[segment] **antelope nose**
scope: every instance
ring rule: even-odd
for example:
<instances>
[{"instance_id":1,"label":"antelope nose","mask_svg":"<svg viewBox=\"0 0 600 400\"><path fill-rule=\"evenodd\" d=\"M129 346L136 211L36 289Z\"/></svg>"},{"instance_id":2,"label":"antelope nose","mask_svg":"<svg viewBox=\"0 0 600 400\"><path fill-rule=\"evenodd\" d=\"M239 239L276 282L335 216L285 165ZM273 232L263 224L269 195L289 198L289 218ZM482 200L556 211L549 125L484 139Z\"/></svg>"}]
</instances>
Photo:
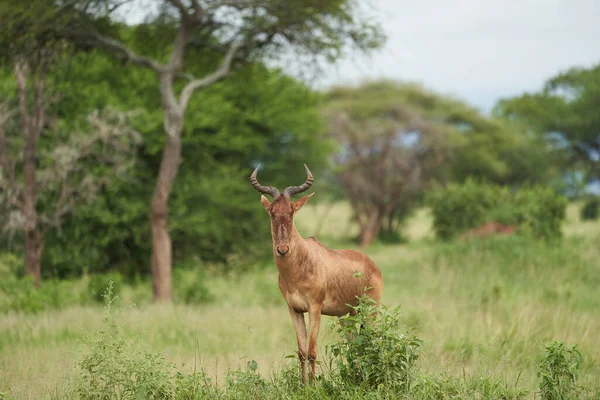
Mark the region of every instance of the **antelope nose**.
<instances>
[{"instance_id":1,"label":"antelope nose","mask_svg":"<svg viewBox=\"0 0 600 400\"><path fill-rule=\"evenodd\" d=\"M280 245L282 246L277 246L276 249L279 255L284 256L288 253L289 249L289 246L285 245Z\"/></svg>"}]
</instances>

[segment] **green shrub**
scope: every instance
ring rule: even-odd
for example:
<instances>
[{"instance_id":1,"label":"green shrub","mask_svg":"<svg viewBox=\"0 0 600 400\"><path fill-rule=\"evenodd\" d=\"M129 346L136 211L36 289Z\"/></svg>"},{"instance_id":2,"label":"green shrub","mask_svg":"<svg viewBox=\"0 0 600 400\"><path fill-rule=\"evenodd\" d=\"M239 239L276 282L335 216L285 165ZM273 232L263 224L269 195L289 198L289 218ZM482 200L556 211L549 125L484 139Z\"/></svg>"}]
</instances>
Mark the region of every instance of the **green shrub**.
<instances>
[{"instance_id":1,"label":"green shrub","mask_svg":"<svg viewBox=\"0 0 600 400\"><path fill-rule=\"evenodd\" d=\"M123 278L119 273L113 272L114 273L102 274L95 274L91 276L88 285L88 291L90 298L94 301L101 303L104 299L104 294L110 282L112 282L112 293L117 297L121 292L123 282Z\"/></svg>"},{"instance_id":2,"label":"green shrub","mask_svg":"<svg viewBox=\"0 0 600 400\"><path fill-rule=\"evenodd\" d=\"M515 210L515 222L523 232L535 237L549 239L562 236L561 226L566 216L566 208L568 204L566 197L556 194L551 188L539 186L528 188L522 188L515 192L512 203Z\"/></svg>"},{"instance_id":3,"label":"green shrub","mask_svg":"<svg viewBox=\"0 0 600 400\"><path fill-rule=\"evenodd\" d=\"M27 313L36 313L47 310L54 309L59 309L80 303L80 290L77 286L77 281L69 281L47 280L42 282L39 288L35 287L32 277L17 278L9 275L0 281L0 311L4 313L11 311Z\"/></svg>"},{"instance_id":4,"label":"green shrub","mask_svg":"<svg viewBox=\"0 0 600 400\"><path fill-rule=\"evenodd\" d=\"M197 268L192 270L180 269L174 269L173 274L173 298L175 302L187 304L199 304L209 302L213 299L213 297L206 285L204 275L201 269Z\"/></svg>"},{"instance_id":5,"label":"green shrub","mask_svg":"<svg viewBox=\"0 0 600 400\"><path fill-rule=\"evenodd\" d=\"M543 400L554 400L573 399L577 398L580 390L576 384L579 369L581 362L581 354L578 350L576 345L570 348L562 342L555 341L546 345L544 355L539 364L538 376L540 379L539 389Z\"/></svg>"},{"instance_id":6,"label":"green shrub","mask_svg":"<svg viewBox=\"0 0 600 400\"><path fill-rule=\"evenodd\" d=\"M581 220L597 220L600 216L600 197L592 197L585 201L580 213Z\"/></svg>"},{"instance_id":7,"label":"green shrub","mask_svg":"<svg viewBox=\"0 0 600 400\"><path fill-rule=\"evenodd\" d=\"M509 197L508 189L497 186L480 184L472 180L468 180L463 184L457 184L453 183L443 188L439 187L428 194L427 201L432 210L434 228L438 237L444 239L449 239L469 229L484 224L490 215L490 211L494 210L498 214L493 217L511 218L510 209L505 205Z\"/></svg>"},{"instance_id":8,"label":"green shrub","mask_svg":"<svg viewBox=\"0 0 600 400\"><path fill-rule=\"evenodd\" d=\"M93 332L83 339L86 347L83 358L78 364L82 371L78 381L77 389L79 398L92 400L115 399L161 399L174 397L176 384L176 375L174 365L166 361L162 354L149 352L139 345L140 338L136 336L130 339L126 338L122 331L115 314L111 308L116 298L113 293L113 282L109 280L106 291L102 294L106 301L105 314L104 318L105 324L104 329Z\"/></svg>"},{"instance_id":9,"label":"green shrub","mask_svg":"<svg viewBox=\"0 0 600 400\"><path fill-rule=\"evenodd\" d=\"M235 399L243 397L246 398L264 398L263 393L267 387L267 383L256 373L257 367L257 362L253 361L247 361L246 370L235 370L229 371L226 377L226 392L230 398Z\"/></svg>"},{"instance_id":10,"label":"green shrub","mask_svg":"<svg viewBox=\"0 0 600 400\"><path fill-rule=\"evenodd\" d=\"M376 307L374 300L363 294L358 305L352 308L356 313L341 317L337 330L342 339L327 346L327 350L332 356L331 363L344 385L353 384L366 388L376 388L385 386L394 390L405 391L409 389L413 375L413 367L419 356L422 342L409 330L403 329L398 308L390 310L386 307Z\"/></svg>"},{"instance_id":11,"label":"green shrub","mask_svg":"<svg viewBox=\"0 0 600 400\"><path fill-rule=\"evenodd\" d=\"M23 258L13 253L0 253L0 273L3 277L10 276L18 276L18 273L23 270Z\"/></svg>"},{"instance_id":12,"label":"green shrub","mask_svg":"<svg viewBox=\"0 0 600 400\"><path fill-rule=\"evenodd\" d=\"M476 228L488 222L496 222L508 225L517 225L520 233L539 238L549 239L561 236L561 224L566 215L567 199L563 196L556 194L552 189L540 186L530 187L523 187L513 192L506 187L493 184L479 183L470 179L462 184L452 183L445 187L438 187L427 196L427 203L431 207L433 216L433 225L437 236L442 239L450 239L470 229Z\"/></svg>"}]
</instances>

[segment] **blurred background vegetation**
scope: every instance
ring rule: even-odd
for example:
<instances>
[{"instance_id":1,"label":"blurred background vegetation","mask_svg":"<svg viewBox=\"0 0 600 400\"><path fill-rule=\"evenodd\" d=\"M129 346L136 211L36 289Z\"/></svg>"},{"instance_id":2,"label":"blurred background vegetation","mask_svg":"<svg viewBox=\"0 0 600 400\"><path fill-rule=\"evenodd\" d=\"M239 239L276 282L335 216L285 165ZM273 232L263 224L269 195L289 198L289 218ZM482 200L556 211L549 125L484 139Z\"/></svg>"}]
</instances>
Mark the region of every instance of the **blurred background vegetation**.
<instances>
[{"instance_id":1,"label":"blurred background vegetation","mask_svg":"<svg viewBox=\"0 0 600 400\"><path fill-rule=\"evenodd\" d=\"M40 262L39 278L34 266L17 268L15 273L45 280L114 272L130 280L151 275L153 193L158 186L169 145L165 131L170 107L159 89L166 81L153 68L175 54L179 31L188 34L180 64L172 69L173 97L180 96L187 80L177 75L209 76L224 65L223 53L236 41L241 43L225 77L197 90L183 114L180 151L168 193L168 229L172 242L172 259L175 267L206 265L229 271L268 257L268 226L246 179L253 167L262 163L261 180L283 187L303 180L302 162L308 164L317 178L315 203L350 202L359 231L352 239L364 247L377 240L400 241L407 216L424 204L426 196L435 187L475 180L517 190L525 185L541 185L572 200L585 199L585 218L597 216L598 200L585 189L598 180L600 66L558 71L539 92L500 101L489 116L466 103L409 82L382 80L318 91L277 69L266 67L263 58L275 56L280 46L300 47L312 59L336 59L349 44L369 52L385 43L381 29L356 18L356 4L342 1L308 10L299 1L292 21L283 20L279 8L251 2L243 11L263 9L273 17L234 22L208 5L204 16L215 23L198 32L205 22L197 21L192 7L180 10L177 2L166 2L149 21L129 27L111 16L121 3L108 1L72 2L50 9L37 1L25 7L3 2L0 14L5 22L0 89L2 96L2 253L22 256L25 264ZM109 110L127 117L126 126L140 135L126 154L119 145L90 151L74 139L81 135L94 136L100 128L89 123L90 114ZM437 215L464 229L476 227L438 205ZM35 135L33 154L27 155L27 126L36 126L38 113L45 114ZM337 30L307 31L312 24L337 21L347 25ZM40 261L27 259L28 244L34 236ZM123 133L100 141L124 141ZM36 174L28 181L28 157ZM57 164L63 164L64 179L57 176ZM471 203L483 201L479 193L472 193ZM118 129L104 116L109 129ZM237 29L237 37L223 31ZM463 207L472 207L463 196Z\"/></svg>"},{"instance_id":2,"label":"blurred background vegetation","mask_svg":"<svg viewBox=\"0 0 600 400\"><path fill-rule=\"evenodd\" d=\"M435 285L444 281L438 270L473 259L504 277L471 295L483 304L530 290L512 279L523 279L535 286L535 273L518 269L530 262L538 274L542 265L575 262L562 272L579 276L573 284L558 285L549 272L533 295L549 304L561 299L579 310L592 313L600 309L588 286L598 282L597 244L600 203L597 189L600 177L600 64L555 72L537 92L499 100L489 115L464 101L408 81L382 79L315 90L303 80L268 64L285 52L293 54L295 62L307 68L333 62L353 51L371 53L381 48L386 39L380 25L362 17L359 1L158 1L143 23L128 25L114 15L127 1L108 0L18 3L0 0L0 307L1 313L11 316L98 305L109 280L126 300L148 305L159 300L183 305L224 302L240 276L248 283L247 298L235 293L231 305L281 306L273 274L269 222L247 177L261 163L260 182L282 188L304 182L304 162L316 177L311 205L296 218L302 236L317 235L327 246L361 248L384 265L384 278L393 280L388 290L406 290L393 277L401 275L403 282L421 279L408 293L441 291L446 302L451 293ZM437 345L438 354L455 351L474 352L465 332ZM512 234L510 241L474 249L463 243L466 238ZM417 260L417 278L404 271L391 261L399 254ZM464 266L474 288L487 279L474 265ZM422 324L425 311L412 314L415 326ZM459 281L451 272L450 286L461 292ZM406 295L390 295L394 301L410 302ZM599 350L586 338L584 348ZM596 371L592 360L585 371Z\"/></svg>"}]
</instances>

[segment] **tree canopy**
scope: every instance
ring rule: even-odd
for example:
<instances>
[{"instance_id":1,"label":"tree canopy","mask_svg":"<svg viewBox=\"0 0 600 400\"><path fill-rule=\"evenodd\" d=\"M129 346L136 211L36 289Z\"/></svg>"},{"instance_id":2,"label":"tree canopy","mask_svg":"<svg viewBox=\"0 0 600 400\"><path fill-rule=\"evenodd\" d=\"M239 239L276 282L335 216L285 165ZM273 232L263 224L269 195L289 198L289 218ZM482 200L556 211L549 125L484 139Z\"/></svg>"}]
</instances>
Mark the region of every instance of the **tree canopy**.
<instances>
[{"instance_id":1,"label":"tree canopy","mask_svg":"<svg viewBox=\"0 0 600 400\"><path fill-rule=\"evenodd\" d=\"M553 150L561 155L564 168L585 171L591 179L600 179L600 114L597 109L600 102L600 64L589 68L572 68L548 79L544 86L538 93L526 93L520 96L500 101L495 110L496 114L527 125L530 130L544 139L551 145Z\"/></svg>"},{"instance_id":2,"label":"tree canopy","mask_svg":"<svg viewBox=\"0 0 600 400\"><path fill-rule=\"evenodd\" d=\"M354 87L336 87L326 94L326 114L329 119L329 132L341 148L334 156L337 182L342 186L352 205L360 230L361 244L368 244L380 231L384 234L393 234L399 224L422 199L423 191L428 189L432 182L462 181L471 177L504 184L516 184L545 181L549 174L545 148L518 125L503 119L486 117L472 107L459 100L433 92L415 84L384 80L370 82Z\"/></svg>"}]
</instances>

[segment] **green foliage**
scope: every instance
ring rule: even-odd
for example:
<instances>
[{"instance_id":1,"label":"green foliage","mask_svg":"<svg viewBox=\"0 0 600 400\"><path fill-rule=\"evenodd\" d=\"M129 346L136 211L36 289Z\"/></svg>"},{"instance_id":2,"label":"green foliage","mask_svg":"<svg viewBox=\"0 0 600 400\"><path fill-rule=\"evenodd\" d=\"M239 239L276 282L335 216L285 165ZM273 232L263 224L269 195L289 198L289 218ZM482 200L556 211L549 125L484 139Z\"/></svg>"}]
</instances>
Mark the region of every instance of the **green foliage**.
<instances>
[{"instance_id":1,"label":"green foliage","mask_svg":"<svg viewBox=\"0 0 600 400\"><path fill-rule=\"evenodd\" d=\"M362 295L357 306L352 306L353 312L340 318L340 324L336 332L342 336L342 340L328 345L328 350L331 354L334 371L338 373L343 384L355 384L364 388L375 389L381 387L388 387L400 392L405 392L410 388L413 377L413 368L419 356L422 343L411 331L404 332L398 307L391 310L387 307L377 307L375 301L366 295Z\"/></svg>"},{"instance_id":2,"label":"green foliage","mask_svg":"<svg viewBox=\"0 0 600 400\"><path fill-rule=\"evenodd\" d=\"M438 187L427 195L427 203L431 208L434 220L433 224L437 237L444 239L448 239L469 229L480 225L484 223L488 213L500 204L504 204L508 197L508 189L489 185L482 185L470 179L463 184L452 183L445 187ZM497 213L502 213L503 209L499 209Z\"/></svg>"},{"instance_id":3,"label":"green foliage","mask_svg":"<svg viewBox=\"0 0 600 400\"><path fill-rule=\"evenodd\" d=\"M88 282L88 292L91 299L97 302L104 302L105 295L106 291L110 284L112 294L115 296L119 296L123 282L122 276L117 271L112 273L102 274L92 274Z\"/></svg>"},{"instance_id":4,"label":"green foliage","mask_svg":"<svg viewBox=\"0 0 600 400\"><path fill-rule=\"evenodd\" d=\"M565 217L567 202L565 197L557 194L551 189L543 186L523 187L511 192L508 187L491 184L479 183L469 178L464 184L452 183L444 187L438 187L428 195L427 201L431 208L434 219L433 224L437 236L443 239L450 239L470 229L478 227L488 222L496 222L508 225L517 225L520 232L534 237L548 239L556 238L561 236L561 225Z\"/></svg>"},{"instance_id":5,"label":"green foliage","mask_svg":"<svg viewBox=\"0 0 600 400\"><path fill-rule=\"evenodd\" d=\"M584 204L580 212L580 216L582 220L597 220L600 216L600 197L592 197L587 199Z\"/></svg>"},{"instance_id":6,"label":"green foliage","mask_svg":"<svg viewBox=\"0 0 600 400\"><path fill-rule=\"evenodd\" d=\"M45 281L40 288L35 288L32 277L25 277L18 279L3 279L0 285L0 312L5 313L12 311L27 313L38 313L47 310L64 308L71 305L77 305L81 304L81 299L78 292L72 292L73 284L67 281L49 280Z\"/></svg>"},{"instance_id":7,"label":"green foliage","mask_svg":"<svg viewBox=\"0 0 600 400\"><path fill-rule=\"evenodd\" d=\"M100 399L136 399L140 398L153 399L172 398L175 392L174 366L165 360L161 354L152 353L139 346L139 338L128 340L122 335L121 328L112 310L112 305L116 299L112 291L111 281L104 295L106 301L104 322L106 328L92 333L83 339L86 349L83 358L78 364L82 371L78 383L77 392L81 399L95 400Z\"/></svg>"},{"instance_id":8,"label":"green foliage","mask_svg":"<svg viewBox=\"0 0 600 400\"><path fill-rule=\"evenodd\" d=\"M304 182L303 163L307 163L319 182L331 144L318 136L322 129L319 113L320 97L300 82L259 64L248 64L232 77L193 97L186 115L186 126L183 136L183 158L170 200L169 220L175 264L198 257L202 262L221 264L226 268L241 268L257 258L270 256L268 219L261 207L258 193L248 184L248 176L257 162L263 164L261 179L283 187ZM77 206L74 215L64 219L60 230L49 230L42 262L44 278L79 276L85 273L100 273L116 270L126 277L149 274L150 233L149 206L165 138L157 86L150 71L136 68L119 69L119 63L98 52L75 54L65 67L52 73L50 79L62 96L55 107L61 134L82 128L87 111L110 107L140 110L131 120L133 127L143 134L144 144L138 150L137 159L126 181L112 180L98 194L93 204ZM14 90L14 82L7 75L0 85L5 84L7 94ZM206 72L206 63L200 61L192 67L199 76ZM43 138L39 146L52 148L58 138ZM16 240L6 247L20 252L20 242ZM41 212L47 206L40 203Z\"/></svg>"},{"instance_id":9,"label":"green foliage","mask_svg":"<svg viewBox=\"0 0 600 400\"><path fill-rule=\"evenodd\" d=\"M479 377L465 376L461 378L445 375L437 377L421 375L416 378L411 391L411 398L416 399L434 399L439 400L465 398L484 399L493 399L514 400L523 399L528 394L527 390L521 389L492 377Z\"/></svg>"},{"instance_id":10,"label":"green foliage","mask_svg":"<svg viewBox=\"0 0 600 400\"><path fill-rule=\"evenodd\" d=\"M256 373L257 365L255 361L252 360L247 362L245 370L233 370L228 372L226 378L226 387L225 392L228 398L234 399L243 397L254 398L263 398L267 384L263 378Z\"/></svg>"},{"instance_id":11,"label":"green foliage","mask_svg":"<svg viewBox=\"0 0 600 400\"><path fill-rule=\"evenodd\" d=\"M327 108L331 112L347 111L354 119L380 121L397 111L400 105L415 113L421 123L431 123L443 132L435 137L437 150L445 159L444 169L439 168L438 174L449 180L463 181L470 177L475 177L500 184L512 184L544 182L555 176L557 172L544 142L534 135L528 133L524 125L504 118L486 116L471 106L455 98L442 95L416 84L387 80L382 80L365 83L357 87L335 87L326 94Z\"/></svg>"},{"instance_id":12,"label":"green foliage","mask_svg":"<svg viewBox=\"0 0 600 400\"><path fill-rule=\"evenodd\" d=\"M529 93L513 98L502 100L498 104L494 113L502 115L525 124L550 143L555 151L561 155L563 169L580 170L588 172L588 178L596 179L600 174L600 164L598 156L600 155L600 143L597 138L600 130L600 117L597 111L600 92L600 64L588 68L571 68L552 77L546 82L542 90L536 93Z\"/></svg>"},{"instance_id":13,"label":"green foliage","mask_svg":"<svg viewBox=\"0 0 600 400\"><path fill-rule=\"evenodd\" d=\"M576 383L581 362L581 354L575 345L570 348L563 342L555 341L545 346L545 352L542 359L539 364L539 369L538 376L540 380L539 388L542 400L554 400L579 399L579 389Z\"/></svg>"},{"instance_id":14,"label":"green foliage","mask_svg":"<svg viewBox=\"0 0 600 400\"><path fill-rule=\"evenodd\" d=\"M197 266L195 270L189 271L178 268L173 271L173 298L175 302L186 304L199 304L209 302L213 300L213 296L206 285L203 269Z\"/></svg>"},{"instance_id":15,"label":"green foliage","mask_svg":"<svg viewBox=\"0 0 600 400\"><path fill-rule=\"evenodd\" d=\"M0 274L3 276L0 280L0 313L16 312L20 312L28 314L34 314L53 309L59 309L74 305L85 303L85 299L82 295L79 282L68 281L50 280L44 281L39 288L36 288L32 277L19 277L15 272L23 272L22 259L13 254L0 254Z\"/></svg>"}]
</instances>

